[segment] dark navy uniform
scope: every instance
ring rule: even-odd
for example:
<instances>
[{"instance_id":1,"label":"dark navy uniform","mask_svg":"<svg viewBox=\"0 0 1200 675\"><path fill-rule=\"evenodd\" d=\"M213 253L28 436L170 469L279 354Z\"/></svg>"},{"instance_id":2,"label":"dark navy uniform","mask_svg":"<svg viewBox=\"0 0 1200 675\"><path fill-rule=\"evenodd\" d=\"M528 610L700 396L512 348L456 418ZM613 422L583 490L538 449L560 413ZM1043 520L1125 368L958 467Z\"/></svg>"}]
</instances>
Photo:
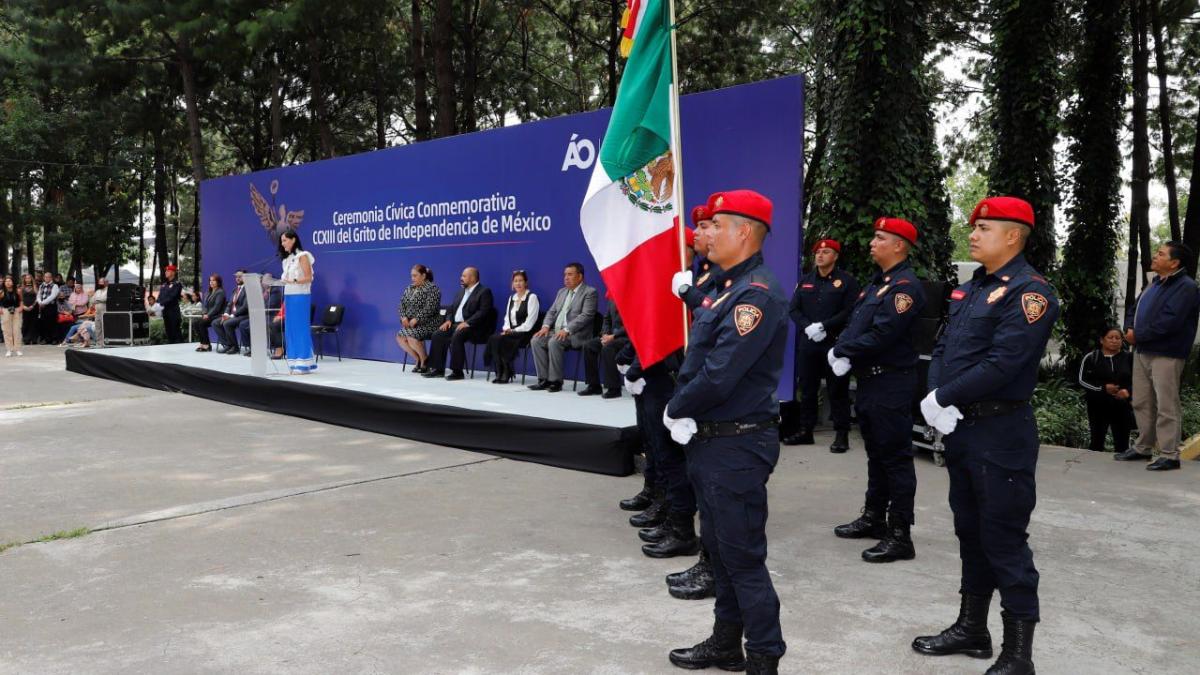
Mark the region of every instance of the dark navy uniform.
<instances>
[{"instance_id":1,"label":"dark navy uniform","mask_svg":"<svg viewBox=\"0 0 1200 675\"><path fill-rule=\"evenodd\" d=\"M949 499L962 562L962 593L990 597L994 589L1000 589L1002 607L1013 617L1025 621L1039 620L1037 589L1039 576L1027 543L1027 528L1035 502L1035 472L1039 443L1034 414L1029 402L1037 381L1039 365L1060 309L1054 290L1020 254L992 274L979 268L971 281L952 292L947 327L935 347L929 375L929 386L941 406L956 406L965 417L944 440L950 481Z\"/></svg>"},{"instance_id":2,"label":"dark navy uniform","mask_svg":"<svg viewBox=\"0 0 1200 675\"><path fill-rule=\"evenodd\" d=\"M849 376L837 377L832 373L826 355L847 323L860 291L860 287L855 277L837 267L825 278L815 266L812 270L804 274L797 285L789 308L789 315L797 327L796 390L800 395L799 428L811 430L817 423L817 398L822 379L827 383L835 431L848 431L850 427L849 388ZM826 333L825 339L819 342L812 341L804 331L811 323L821 323Z\"/></svg>"},{"instance_id":3,"label":"dark navy uniform","mask_svg":"<svg viewBox=\"0 0 1200 675\"><path fill-rule=\"evenodd\" d=\"M704 547L709 554L716 582L715 616L720 623L743 625L747 651L778 658L786 651L779 622L779 601L766 567L767 481L779 457L777 389L782 372L788 335L787 300L774 275L765 267L761 252L725 272L718 296L705 311L698 312L690 336L690 345L667 411L671 418L693 418L700 430L687 445L687 467L698 501Z\"/></svg>"},{"instance_id":4,"label":"dark navy uniform","mask_svg":"<svg viewBox=\"0 0 1200 675\"><path fill-rule=\"evenodd\" d=\"M682 299L689 310L693 311L711 304L714 299L719 288L718 283L723 280L723 272L719 267L703 259L697 265L698 275L695 279L695 283L683 294Z\"/></svg>"},{"instance_id":5,"label":"dark navy uniform","mask_svg":"<svg viewBox=\"0 0 1200 675\"><path fill-rule=\"evenodd\" d=\"M868 485L864 502L868 511L886 513L907 525L914 523L913 506L916 486L912 441L912 408L917 386L916 368L918 357L911 335L912 322L920 315L926 301L921 283L906 260L879 274L860 294L849 322L833 349L834 356L848 358L858 383L855 410L868 457Z\"/></svg>"},{"instance_id":6,"label":"dark navy uniform","mask_svg":"<svg viewBox=\"0 0 1200 675\"><path fill-rule=\"evenodd\" d=\"M179 303L181 298L183 287L178 280L164 282L160 287L157 297L157 303L162 306L162 315L166 336L168 343L174 344L183 342L181 326L182 316Z\"/></svg>"}]
</instances>

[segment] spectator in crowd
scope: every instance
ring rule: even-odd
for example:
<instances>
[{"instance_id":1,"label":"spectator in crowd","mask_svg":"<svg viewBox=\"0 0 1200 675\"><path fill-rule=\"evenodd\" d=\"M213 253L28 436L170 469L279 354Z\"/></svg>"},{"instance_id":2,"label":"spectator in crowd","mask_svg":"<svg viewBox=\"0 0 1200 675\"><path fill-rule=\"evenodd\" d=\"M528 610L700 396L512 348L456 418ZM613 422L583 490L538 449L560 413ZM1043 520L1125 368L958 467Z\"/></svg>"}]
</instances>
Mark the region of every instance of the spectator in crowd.
<instances>
[{"instance_id":1,"label":"spectator in crowd","mask_svg":"<svg viewBox=\"0 0 1200 675\"><path fill-rule=\"evenodd\" d=\"M226 302L222 277L218 274L212 274L209 278L209 291L203 302L198 324L200 345L195 350L201 352L208 352L213 351L208 331L222 315Z\"/></svg>"},{"instance_id":2,"label":"spectator in crowd","mask_svg":"<svg viewBox=\"0 0 1200 675\"><path fill-rule=\"evenodd\" d=\"M5 357L11 357L15 351L17 356L22 356L23 337L22 326L25 308L21 292L16 285L12 276L4 276L3 285L0 289L0 330L3 334L6 350Z\"/></svg>"},{"instance_id":3,"label":"spectator in crowd","mask_svg":"<svg viewBox=\"0 0 1200 675\"><path fill-rule=\"evenodd\" d=\"M514 361L516 353L521 347L528 346L538 319L540 309L538 297L529 288L526 270L516 270L512 273L511 282L512 293L508 300L501 332L491 336L488 341L484 359L486 365L494 367L496 375L492 382L499 384L511 382L515 375Z\"/></svg>"},{"instance_id":4,"label":"spectator in crowd","mask_svg":"<svg viewBox=\"0 0 1200 675\"><path fill-rule=\"evenodd\" d=\"M237 327L248 318L248 307L245 295L242 275L246 270L239 270L235 275L235 288L222 314L212 325L218 339L217 353L232 354L239 353L236 333Z\"/></svg>"},{"instance_id":5,"label":"spectator in crowd","mask_svg":"<svg viewBox=\"0 0 1200 675\"><path fill-rule=\"evenodd\" d=\"M23 343L30 344L37 342L38 326L38 289L32 274L27 273L22 276L20 290L23 309L22 315Z\"/></svg>"},{"instance_id":6,"label":"spectator in crowd","mask_svg":"<svg viewBox=\"0 0 1200 675\"><path fill-rule=\"evenodd\" d=\"M199 316L202 312L203 307L197 295L191 291L184 291L182 294L180 304L181 313L186 317L193 316Z\"/></svg>"},{"instance_id":7,"label":"spectator in crowd","mask_svg":"<svg viewBox=\"0 0 1200 675\"><path fill-rule=\"evenodd\" d=\"M534 390L556 392L563 390L563 356L567 348L580 349L592 337L597 306L597 290L584 283L584 269L581 263L574 262L567 265L564 271L564 286L558 292L555 300L545 317L540 329L530 340L539 381L528 388Z\"/></svg>"},{"instance_id":8,"label":"spectator in crowd","mask_svg":"<svg viewBox=\"0 0 1200 675\"><path fill-rule=\"evenodd\" d=\"M412 373L423 374L428 371L426 364L427 357L424 342L432 337L440 322L441 290L434 283L434 275L432 270L423 264L416 264L410 270L410 285L405 289L398 308L401 327L396 334L397 345L411 357L415 364Z\"/></svg>"},{"instance_id":9,"label":"spectator in crowd","mask_svg":"<svg viewBox=\"0 0 1200 675\"><path fill-rule=\"evenodd\" d=\"M423 377L440 377L444 374L447 350L450 352L450 373L444 377L448 380L460 380L464 378L463 369L465 362L465 344L468 340L477 344L486 342L495 326L495 312L492 291L480 283L478 268L468 267L463 270L460 280L462 288L452 305L448 308L445 320L431 337L430 367Z\"/></svg>"},{"instance_id":10,"label":"spectator in crowd","mask_svg":"<svg viewBox=\"0 0 1200 675\"><path fill-rule=\"evenodd\" d=\"M1114 442L1115 452L1122 453L1128 450L1133 418L1131 402L1132 374L1132 354L1123 350L1123 339L1120 329L1114 326L1107 329L1099 340L1099 348L1087 354L1081 361L1078 377L1079 383L1085 390L1090 432L1090 451L1105 451L1105 437L1111 426Z\"/></svg>"},{"instance_id":11,"label":"spectator in crowd","mask_svg":"<svg viewBox=\"0 0 1200 675\"><path fill-rule=\"evenodd\" d=\"M66 300L71 314L78 318L88 312L89 306L89 297L85 291L82 283L75 282L72 287L72 291Z\"/></svg>"},{"instance_id":12,"label":"spectator in crowd","mask_svg":"<svg viewBox=\"0 0 1200 675\"><path fill-rule=\"evenodd\" d=\"M95 324L94 339L97 344L103 344L103 317L106 311L108 297L108 282L106 277L100 277L96 283L96 288L91 298Z\"/></svg>"},{"instance_id":13,"label":"spectator in crowd","mask_svg":"<svg viewBox=\"0 0 1200 675\"><path fill-rule=\"evenodd\" d=\"M143 304L148 317L161 317L162 307L157 301L156 295L146 290L145 292Z\"/></svg>"},{"instance_id":14,"label":"spectator in crowd","mask_svg":"<svg viewBox=\"0 0 1200 675\"><path fill-rule=\"evenodd\" d=\"M78 344L85 348L90 347L95 333L95 323L93 310L89 309L87 313L80 317L79 321L71 325L65 336L61 346L68 346Z\"/></svg>"},{"instance_id":15,"label":"spectator in crowd","mask_svg":"<svg viewBox=\"0 0 1200 675\"><path fill-rule=\"evenodd\" d=\"M39 336L41 344L54 344L58 331L58 307L59 287L54 281L54 275L46 271L43 276L43 281L38 290L37 297Z\"/></svg>"},{"instance_id":16,"label":"spectator in crowd","mask_svg":"<svg viewBox=\"0 0 1200 675\"><path fill-rule=\"evenodd\" d=\"M608 313L604 316L600 336L589 339L583 348L586 387L577 394L581 396L589 396L603 393L603 398L609 399L621 397L622 378L617 368L616 357L629 341L618 307L610 298Z\"/></svg>"},{"instance_id":17,"label":"spectator in crowd","mask_svg":"<svg viewBox=\"0 0 1200 675\"><path fill-rule=\"evenodd\" d=\"M1195 340L1200 310L1200 289L1183 267L1183 261L1191 256L1190 249L1180 242L1170 241L1158 248L1151 261L1151 268L1157 276L1143 291L1126 316L1126 341L1134 345L1133 374L1133 408L1139 432L1135 447L1114 457L1118 460L1149 460L1157 448L1160 457L1146 468L1155 471L1180 469L1179 450L1181 429L1180 386L1184 366Z\"/></svg>"}]
</instances>

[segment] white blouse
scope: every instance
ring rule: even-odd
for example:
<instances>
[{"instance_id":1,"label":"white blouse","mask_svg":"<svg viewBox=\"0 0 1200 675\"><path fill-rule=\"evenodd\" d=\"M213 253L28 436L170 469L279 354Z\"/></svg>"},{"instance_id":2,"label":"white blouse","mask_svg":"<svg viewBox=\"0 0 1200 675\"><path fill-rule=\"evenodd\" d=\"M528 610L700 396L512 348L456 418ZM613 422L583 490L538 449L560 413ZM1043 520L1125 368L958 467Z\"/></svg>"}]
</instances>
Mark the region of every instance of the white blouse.
<instances>
[{"instance_id":1,"label":"white blouse","mask_svg":"<svg viewBox=\"0 0 1200 675\"><path fill-rule=\"evenodd\" d=\"M528 297L527 308L527 316L524 322L520 325L515 327L511 325L515 320L515 316L516 310L522 300L514 293L510 298L503 325L503 330L512 330L516 332L528 332L532 330L538 319L540 308L537 296L531 291L526 291Z\"/></svg>"},{"instance_id":2,"label":"white blouse","mask_svg":"<svg viewBox=\"0 0 1200 675\"><path fill-rule=\"evenodd\" d=\"M309 251L298 251L291 254L283 260L283 269L282 280L287 281L293 281L303 277L303 271L300 262L300 257L308 257L310 266L315 268L315 259ZM284 295L302 295L311 293L311 282L306 284L299 284L289 283L284 286Z\"/></svg>"}]
</instances>

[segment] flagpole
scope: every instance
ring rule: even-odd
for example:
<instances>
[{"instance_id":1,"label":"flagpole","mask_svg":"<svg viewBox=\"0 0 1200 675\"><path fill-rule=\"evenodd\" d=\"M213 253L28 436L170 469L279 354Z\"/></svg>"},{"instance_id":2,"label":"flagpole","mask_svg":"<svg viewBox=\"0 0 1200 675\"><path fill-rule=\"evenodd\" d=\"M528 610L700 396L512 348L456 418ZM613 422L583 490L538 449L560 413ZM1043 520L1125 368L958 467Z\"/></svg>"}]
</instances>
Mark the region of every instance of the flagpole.
<instances>
[{"instance_id":1,"label":"flagpole","mask_svg":"<svg viewBox=\"0 0 1200 675\"><path fill-rule=\"evenodd\" d=\"M674 0L668 0L672 70L671 102L672 136L671 142L674 173L674 193L677 205L676 228L679 245L679 268L682 272L687 269L686 254L686 239L684 229L684 214L686 210L683 187L681 128L680 121L680 99L676 33L677 35L675 4ZM689 313L686 303L681 303L683 327L684 349L687 350L689 339Z\"/></svg>"}]
</instances>

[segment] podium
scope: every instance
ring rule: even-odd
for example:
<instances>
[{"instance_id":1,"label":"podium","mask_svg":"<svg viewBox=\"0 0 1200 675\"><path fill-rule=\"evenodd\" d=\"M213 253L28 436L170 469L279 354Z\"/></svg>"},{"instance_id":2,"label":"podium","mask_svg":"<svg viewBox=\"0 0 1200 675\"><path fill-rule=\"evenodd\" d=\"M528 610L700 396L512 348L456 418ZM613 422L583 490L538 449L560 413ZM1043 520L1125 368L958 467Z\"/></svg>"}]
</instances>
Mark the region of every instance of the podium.
<instances>
[{"instance_id":1,"label":"podium","mask_svg":"<svg viewBox=\"0 0 1200 675\"><path fill-rule=\"evenodd\" d=\"M263 296L263 288L262 275L255 273L244 273L242 278L245 291L247 295L248 320L250 331L251 365L251 375L265 377L267 373L268 355L270 348L267 327L268 318ZM283 281L273 280L268 282L268 286L283 286Z\"/></svg>"}]
</instances>

